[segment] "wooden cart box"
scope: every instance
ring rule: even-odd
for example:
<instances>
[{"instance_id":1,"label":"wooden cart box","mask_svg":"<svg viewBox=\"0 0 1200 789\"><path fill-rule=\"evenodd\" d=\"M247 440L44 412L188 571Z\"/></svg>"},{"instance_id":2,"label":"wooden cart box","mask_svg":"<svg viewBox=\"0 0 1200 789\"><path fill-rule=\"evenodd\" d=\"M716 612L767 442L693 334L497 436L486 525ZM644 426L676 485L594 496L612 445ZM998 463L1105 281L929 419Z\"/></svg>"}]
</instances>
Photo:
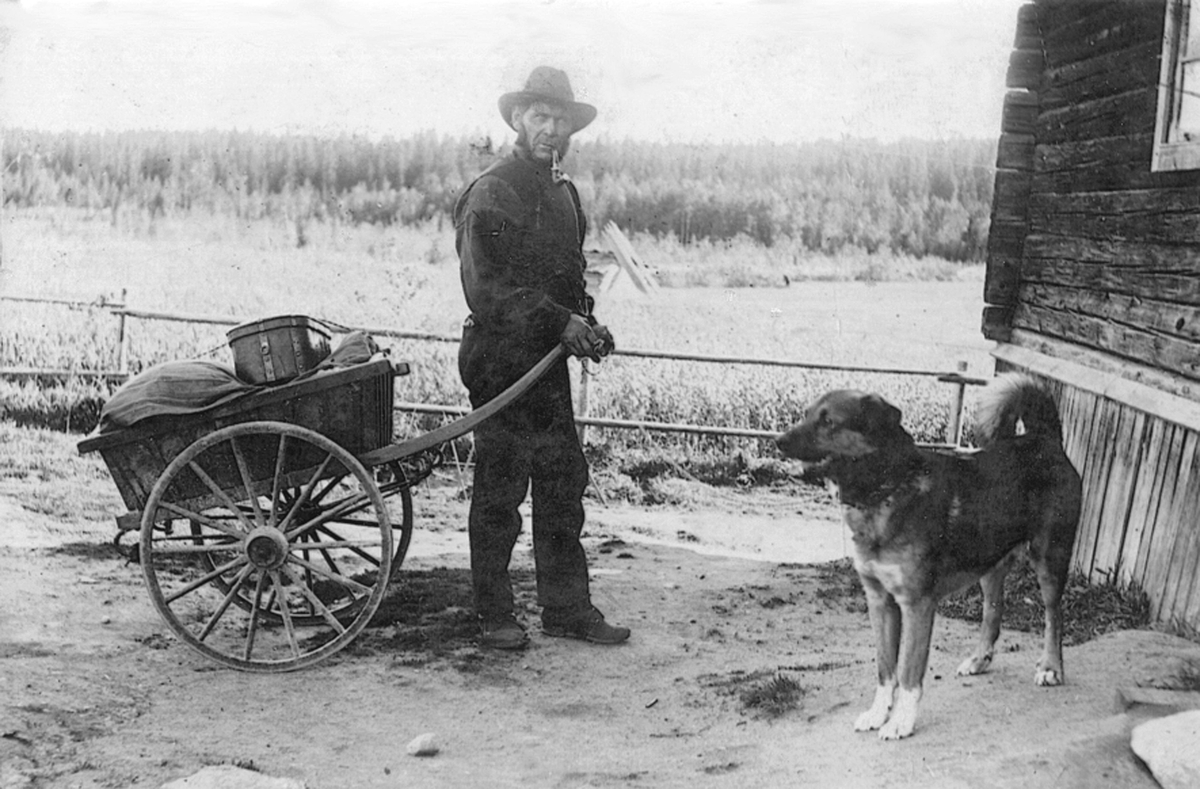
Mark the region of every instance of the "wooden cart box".
<instances>
[{"instance_id":1,"label":"wooden cart box","mask_svg":"<svg viewBox=\"0 0 1200 789\"><path fill-rule=\"evenodd\" d=\"M199 438L225 426L252 421L278 421L306 427L329 438L356 456L391 443L393 427L394 376L408 373L408 365L382 358L254 393L199 413L143 420L131 428L87 438L78 445L80 453L100 452L127 508L139 516L156 481L174 458ZM245 453L251 478L255 483L273 478L276 448L248 446ZM212 491L197 478L193 478L172 494L170 500L199 507ZM230 454L220 473L212 476L218 487L241 494L245 487L235 458ZM289 476L299 480L315 465L305 458L289 459ZM138 529L137 518L118 518L122 529ZM263 436L259 441L278 441L272 436Z\"/></svg>"}]
</instances>

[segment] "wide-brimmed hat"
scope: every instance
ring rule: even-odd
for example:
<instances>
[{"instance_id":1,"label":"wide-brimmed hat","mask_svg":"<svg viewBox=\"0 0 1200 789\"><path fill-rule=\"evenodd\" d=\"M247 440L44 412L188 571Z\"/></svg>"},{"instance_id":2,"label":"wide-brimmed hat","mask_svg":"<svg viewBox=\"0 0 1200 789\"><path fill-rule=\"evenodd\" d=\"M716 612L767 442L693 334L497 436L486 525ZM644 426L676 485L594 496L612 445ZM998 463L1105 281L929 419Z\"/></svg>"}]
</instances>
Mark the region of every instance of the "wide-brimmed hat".
<instances>
[{"instance_id":1,"label":"wide-brimmed hat","mask_svg":"<svg viewBox=\"0 0 1200 789\"><path fill-rule=\"evenodd\" d=\"M530 73L523 90L507 93L500 97L498 104L501 115L505 122L512 128L512 109L523 102L544 101L560 105L567 109L572 121L573 131L578 131L592 122L596 116L597 110L594 106L576 101L567 76L564 71L548 66L538 66Z\"/></svg>"}]
</instances>

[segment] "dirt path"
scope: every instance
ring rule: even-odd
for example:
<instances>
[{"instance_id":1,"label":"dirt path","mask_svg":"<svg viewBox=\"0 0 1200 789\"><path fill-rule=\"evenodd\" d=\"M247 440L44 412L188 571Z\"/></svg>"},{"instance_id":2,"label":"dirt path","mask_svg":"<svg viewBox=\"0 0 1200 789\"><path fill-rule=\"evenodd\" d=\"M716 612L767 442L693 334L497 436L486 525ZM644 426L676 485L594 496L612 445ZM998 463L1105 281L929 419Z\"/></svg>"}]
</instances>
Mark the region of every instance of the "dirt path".
<instances>
[{"instance_id":1,"label":"dirt path","mask_svg":"<svg viewBox=\"0 0 1200 789\"><path fill-rule=\"evenodd\" d=\"M412 627L387 623L368 629L353 645L319 667L295 674L250 675L217 667L170 638L146 595L138 568L112 556L109 522L61 524L0 497L4 539L0 561L0 787L156 787L212 764L228 763L301 780L311 789L386 787L838 787L1154 787L1127 747L1130 718L1113 714L1116 687L1156 681L1183 655L1200 656L1199 646L1155 632L1121 632L1066 650L1068 685L1050 690L1031 684L1038 637L1006 630L991 674L963 680L952 672L974 637L971 625L940 618L917 734L899 744L852 732L852 720L871 700L874 651L866 617L841 576L788 558L797 543L783 538L810 529L811 547L823 559L841 553L840 529L827 511L799 515L783 500L730 494L687 513L592 505L589 546L597 604L635 632L623 648L601 648L534 635L530 649L519 655L481 653L471 643L462 608L428 612L418 633L439 638L415 646ZM465 507L450 488L418 494L418 530L406 569L410 584L438 583L449 599L466 600ZM744 696L777 675L796 680L804 692L795 708L774 719ZM515 557L527 622L534 624L529 552L523 544ZM430 759L408 756L404 745L426 731L436 733L442 750Z\"/></svg>"}]
</instances>

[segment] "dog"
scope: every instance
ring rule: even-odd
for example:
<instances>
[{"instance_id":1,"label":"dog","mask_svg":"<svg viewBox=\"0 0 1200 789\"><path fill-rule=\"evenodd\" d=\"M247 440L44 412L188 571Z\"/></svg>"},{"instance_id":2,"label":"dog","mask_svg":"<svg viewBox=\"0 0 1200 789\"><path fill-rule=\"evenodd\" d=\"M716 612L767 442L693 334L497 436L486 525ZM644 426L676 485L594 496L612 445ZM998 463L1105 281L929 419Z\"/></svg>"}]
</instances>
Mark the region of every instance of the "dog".
<instances>
[{"instance_id":1,"label":"dog","mask_svg":"<svg viewBox=\"0 0 1200 789\"><path fill-rule=\"evenodd\" d=\"M982 392L977 422L979 449L971 453L920 449L901 424L901 411L877 395L841 389L825 394L807 409L802 422L775 439L783 455L804 462L807 475L814 470L836 485L845 521L853 535L855 567L864 588L877 644L878 685L872 706L855 721L855 731L877 730L881 739L905 738L914 731L938 600L978 581L983 591L983 618L978 645L957 669L958 676L984 673L992 662L1003 611L1003 580L1012 565L1025 550L1036 571L1044 607L1044 646L1033 677L1037 686L1063 683L1061 600L1068 573L1081 504L1081 478L1064 451L1060 418L1052 395L1031 376L1008 373L995 378Z\"/></svg>"}]
</instances>

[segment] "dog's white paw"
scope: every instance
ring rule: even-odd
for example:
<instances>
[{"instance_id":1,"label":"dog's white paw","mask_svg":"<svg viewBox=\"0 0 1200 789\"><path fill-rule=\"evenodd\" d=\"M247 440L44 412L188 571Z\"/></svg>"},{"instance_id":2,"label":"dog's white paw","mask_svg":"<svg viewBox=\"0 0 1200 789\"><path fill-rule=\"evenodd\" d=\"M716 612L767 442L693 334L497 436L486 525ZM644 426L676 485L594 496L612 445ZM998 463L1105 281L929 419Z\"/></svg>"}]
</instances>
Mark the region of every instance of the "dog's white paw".
<instances>
[{"instance_id":1,"label":"dog's white paw","mask_svg":"<svg viewBox=\"0 0 1200 789\"><path fill-rule=\"evenodd\" d=\"M961 676L969 676L981 674L987 671L992 661L992 655L988 654L983 656L975 655L970 656L961 663L956 670L956 675Z\"/></svg>"},{"instance_id":2,"label":"dog's white paw","mask_svg":"<svg viewBox=\"0 0 1200 789\"><path fill-rule=\"evenodd\" d=\"M860 732L876 730L883 726L888 719L889 712L891 708L894 689L894 685L882 685L877 687L875 696L872 706L858 717L854 725L854 730Z\"/></svg>"},{"instance_id":3,"label":"dog's white paw","mask_svg":"<svg viewBox=\"0 0 1200 789\"><path fill-rule=\"evenodd\" d=\"M1062 673L1060 669L1051 668L1045 667L1040 664L1036 668L1034 680L1036 686L1057 686L1062 684L1063 680Z\"/></svg>"},{"instance_id":4,"label":"dog's white paw","mask_svg":"<svg viewBox=\"0 0 1200 789\"><path fill-rule=\"evenodd\" d=\"M881 740L893 740L905 738L912 735L914 728L914 722L903 722L894 716L885 723L879 730L878 735Z\"/></svg>"},{"instance_id":5,"label":"dog's white paw","mask_svg":"<svg viewBox=\"0 0 1200 789\"><path fill-rule=\"evenodd\" d=\"M897 691L895 705L888 720L879 730L879 738L885 740L901 739L909 736L914 732L918 705L921 693L920 689L908 690L902 688Z\"/></svg>"},{"instance_id":6,"label":"dog's white paw","mask_svg":"<svg viewBox=\"0 0 1200 789\"><path fill-rule=\"evenodd\" d=\"M855 722L854 727L855 731L862 732L879 729L884 725L888 718L889 709L877 710L874 706L859 715Z\"/></svg>"}]
</instances>

